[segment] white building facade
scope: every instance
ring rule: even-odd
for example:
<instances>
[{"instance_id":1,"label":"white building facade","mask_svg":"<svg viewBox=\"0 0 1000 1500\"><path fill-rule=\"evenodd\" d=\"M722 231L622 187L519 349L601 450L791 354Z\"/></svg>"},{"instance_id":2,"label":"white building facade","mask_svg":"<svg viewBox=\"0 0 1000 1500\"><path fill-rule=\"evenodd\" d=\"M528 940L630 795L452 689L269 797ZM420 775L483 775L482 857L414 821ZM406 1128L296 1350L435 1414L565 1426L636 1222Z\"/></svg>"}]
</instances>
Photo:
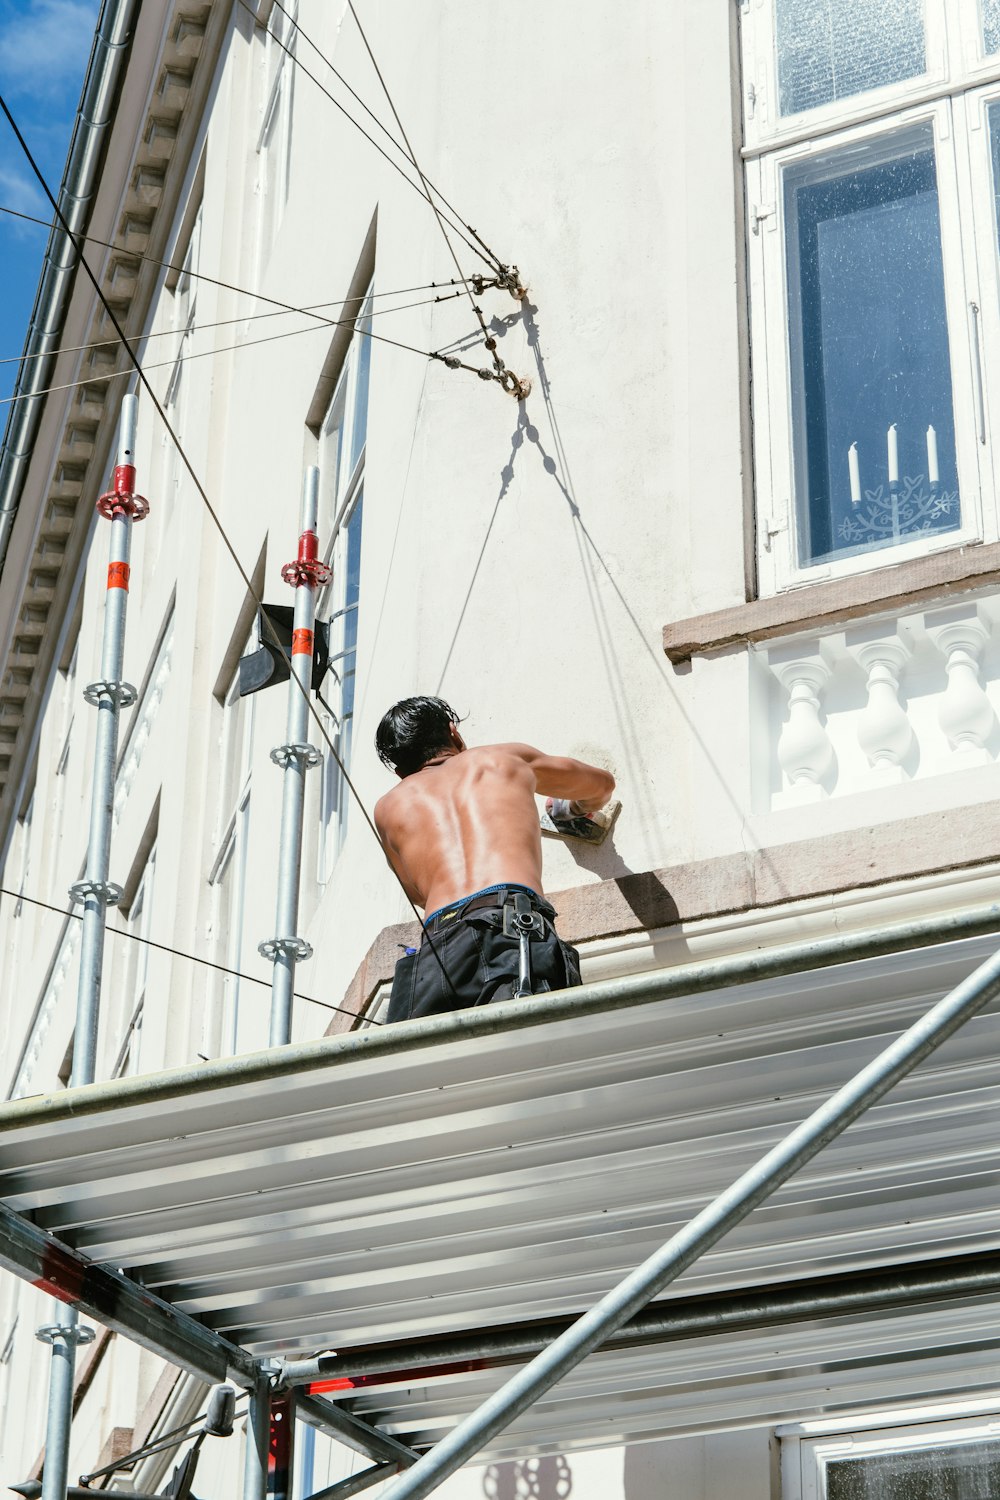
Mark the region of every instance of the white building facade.
<instances>
[{"instance_id":1,"label":"white building facade","mask_svg":"<svg viewBox=\"0 0 1000 1500\"><path fill-rule=\"evenodd\" d=\"M134 526L125 669L137 701L121 715L111 872L123 892L107 933L97 1075L103 1081L189 1067L267 1047L270 970L257 945L273 935L281 778L268 753L285 739L286 688L239 696L239 659L258 647L256 600L291 605L280 567L295 557L304 470L319 466L321 553L333 572L317 601L333 654L311 736L323 759L308 780L299 929L313 955L297 969L293 1037L299 1043L376 1022L395 958L417 929L366 816L389 782L371 741L385 708L413 692L440 694L458 710L471 743L518 739L613 768L623 810L600 849L546 840L545 879L589 982L964 912L996 900L1000 734L1000 539L994 449L1000 441L1000 7L991 0L856 0L838 11L807 0L706 0L617 7L358 4L360 18L421 170L447 195L447 239L424 194L349 4L105 0L94 70L106 69L109 112L86 196L84 254L142 363L163 414L140 386L136 469L151 515ZM81 690L99 675L108 527L93 511L114 463L119 401L137 382L92 284L76 269L34 390L24 373L5 448L0 636L0 940L7 1100L59 1092L71 1075L80 932L66 892L84 870L96 723ZM897 1351L865 1388L824 1386L813 1356L769 1407L762 1395L731 1414L651 1417L642 1443L545 1440L447 1481L447 1496L835 1500L933 1473L993 1482L1000 1387L970 1329L944 1316L935 1347ZM70 1480L195 1417L206 1387L115 1334L79 1352ZM0 1288L0 1458L4 1483L38 1476L45 1436L48 1298L8 1275ZM988 1205L992 1147L955 1127L955 1161L978 1151L984 1199L911 1216L900 1179L883 1187L887 1215L917 1260L1000 1247L1000 1221ZM833 1276L903 1259L886 1241L828 1254L815 1221L788 1262L710 1277L702 1288L777 1285L818 1267ZM363 1461L303 1428L294 1493L308 1496ZM240 1432L206 1444L196 1494L240 1494ZM800 1048L847 1046L818 992L789 1031ZM113 1482L149 1494L168 1483L178 1453L164 1451ZM731 1111L779 1098L785 1088L741 1077ZM456 283L496 279L497 258L526 290ZM520 400L497 379L495 357L531 390ZM687 1392L727 1378L706 1356Z\"/></svg>"}]
</instances>

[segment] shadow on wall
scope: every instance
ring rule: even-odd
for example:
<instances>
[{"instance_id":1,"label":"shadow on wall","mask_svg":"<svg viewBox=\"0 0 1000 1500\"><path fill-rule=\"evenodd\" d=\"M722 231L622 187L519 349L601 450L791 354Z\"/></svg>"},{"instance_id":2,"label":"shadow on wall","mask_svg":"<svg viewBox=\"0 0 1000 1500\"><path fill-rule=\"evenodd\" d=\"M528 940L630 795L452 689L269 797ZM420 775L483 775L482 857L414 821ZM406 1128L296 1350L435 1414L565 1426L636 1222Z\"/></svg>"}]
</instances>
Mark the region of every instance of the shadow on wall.
<instances>
[{"instance_id":1,"label":"shadow on wall","mask_svg":"<svg viewBox=\"0 0 1000 1500\"><path fill-rule=\"evenodd\" d=\"M572 1471L566 1458L562 1454L489 1465L485 1470L483 1480L483 1493L490 1500L568 1500L573 1488Z\"/></svg>"},{"instance_id":2,"label":"shadow on wall","mask_svg":"<svg viewBox=\"0 0 1000 1500\"><path fill-rule=\"evenodd\" d=\"M625 1447L622 1492L623 1500L663 1500L666 1493L665 1478L666 1473L661 1443L647 1444L641 1443ZM675 1500L679 1500L680 1489L670 1488Z\"/></svg>"}]
</instances>

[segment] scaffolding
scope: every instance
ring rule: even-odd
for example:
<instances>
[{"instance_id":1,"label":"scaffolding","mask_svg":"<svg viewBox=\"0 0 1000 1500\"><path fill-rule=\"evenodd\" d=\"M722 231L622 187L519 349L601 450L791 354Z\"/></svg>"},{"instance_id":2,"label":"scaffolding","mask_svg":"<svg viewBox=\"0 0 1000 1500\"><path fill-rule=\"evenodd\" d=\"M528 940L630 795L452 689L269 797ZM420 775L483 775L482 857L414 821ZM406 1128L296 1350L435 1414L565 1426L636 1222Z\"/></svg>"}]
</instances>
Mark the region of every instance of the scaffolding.
<instances>
[{"instance_id":1,"label":"scaffolding","mask_svg":"<svg viewBox=\"0 0 1000 1500\"><path fill-rule=\"evenodd\" d=\"M870 1399L882 1361L892 1360L898 1388L921 1388L921 1348L935 1349L934 1391L995 1384L997 1228L987 1101L994 1102L997 1018L979 1014L1000 991L1000 907L600 983L572 991L17 1101L0 1110L5 1149L0 1184L0 1264L207 1381L230 1380L252 1394L245 1496L266 1488L270 1404L294 1396L295 1413L368 1457L371 1467L324 1494L344 1497L401 1470L390 1495L426 1495L463 1461L739 1425L829 1403ZM962 1256L941 1258L933 1227L959 1214L967 1226ZM885 1202L890 1186L905 1184L907 1227ZM823 1397L808 1383L821 1339ZM684 1295L661 1295L685 1266ZM931 1066L910 1072L962 1027ZM511 1364L534 1352L533 1362L505 1382ZM801 1169L826 1146L822 1170Z\"/></svg>"},{"instance_id":2,"label":"scaffolding","mask_svg":"<svg viewBox=\"0 0 1000 1500\"><path fill-rule=\"evenodd\" d=\"M295 593L285 742L271 756L284 773L275 934L260 950L274 962L269 1050L110 1083L94 1083L106 908L122 894L108 878L119 710L136 695L122 677L131 524L149 509L135 491L136 397L125 397L114 486L97 504L112 526L101 676L85 693L100 713L86 876L71 892L85 906L74 1065L69 1090L0 1106L0 1264L55 1298L57 1315L38 1334L53 1346L42 1500L66 1500L75 1347L92 1336L79 1317L90 1316L209 1383L232 1382L250 1395L243 1500L289 1493L296 1416L370 1459L370 1467L321 1493L338 1500L396 1475L387 1500L423 1498L466 1461L738 1425L870 1394L872 1373L888 1360L921 1390L920 1349L934 1347L936 1389L994 1384L1000 1225L993 1189L998 1151L985 1106L995 1103L998 1020L980 1014L1000 992L1000 906L590 984L583 988L291 1045L295 964L310 954L297 929L305 776L319 755L306 740L317 590L329 574L318 558L316 469L305 472L297 558L282 571ZM963 1254L942 1255L941 1220L963 1218ZM817 1329L823 1333L823 1396L803 1390L803 1369L816 1364ZM891 1193L906 1196L906 1232L884 1205ZM782 1328L785 1369L760 1358ZM663 1294L686 1272L683 1294Z\"/></svg>"}]
</instances>

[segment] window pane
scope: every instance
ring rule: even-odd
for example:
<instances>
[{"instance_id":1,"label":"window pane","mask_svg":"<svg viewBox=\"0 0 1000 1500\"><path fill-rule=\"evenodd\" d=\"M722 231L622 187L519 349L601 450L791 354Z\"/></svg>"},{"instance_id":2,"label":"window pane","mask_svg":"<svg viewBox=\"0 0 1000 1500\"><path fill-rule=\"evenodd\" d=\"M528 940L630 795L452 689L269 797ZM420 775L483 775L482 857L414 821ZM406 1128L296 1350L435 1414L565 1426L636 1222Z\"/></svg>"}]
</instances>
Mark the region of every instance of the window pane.
<instances>
[{"instance_id":1,"label":"window pane","mask_svg":"<svg viewBox=\"0 0 1000 1500\"><path fill-rule=\"evenodd\" d=\"M1000 51L1000 0L983 0L983 25L984 53L988 55Z\"/></svg>"},{"instance_id":2,"label":"window pane","mask_svg":"<svg viewBox=\"0 0 1000 1500\"><path fill-rule=\"evenodd\" d=\"M933 147L923 129L901 149L883 143L881 154L856 149L790 169L785 182L791 327L793 440L799 562L803 564L865 552L957 528L960 518L940 230Z\"/></svg>"},{"instance_id":3,"label":"window pane","mask_svg":"<svg viewBox=\"0 0 1000 1500\"><path fill-rule=\"evenodd\" d=\"M1000 103L994 103L988 107L988 120L990 137L995 215L997 224L998 236L1000 236Z\"/></svg>"},{"instance_id":4,"label":"window pane","mask_svg":"<svg viewBox=\"0 0 1000 1500\"><path fill-rule=\"evenodd\" d=\"M981 1443L878 1455L867 1458L833 1462L827 1466L827 1500L990 1500L1000 1493L1000 1442L987 1441Z\"/></svg>"},{"instance_id":5,"label":"window pane","mask_svg":"<svg viewBox=\"0 0 1000 1500\"><path fill-rule=\"evenodd\" d=\"M793 114L922 74L925 70L923 0L812 0L776 0L777 48L780 114Z\"/></svg>"},{"instance_id":6,"label":"window pane","mask_svg":"<svg viewBox=\"0 0 1000 1500\"><path fill-rule=\"evenodd\" d=\"M339 753L344 766L349 769L353 737L353 721L356 691L356 667L358 624L358 606L360 595L360 569L363 505L363 491L352 511L346 530L346 539L343 553L344 583L344 607L343 660L338 664L341 681L340 702L340 734ZM343 786L338 811L338 836L341 843L346 831L349 808L349 792Z\"/></svg>"},{"instance_id":7,"label":"window pane","mask_svg":"<svg viewBox=\"0 0 1000 1500\"><path fill-rule=\"evenodd\" d=\"M352 474L365 443L366 435L371 348L371 339L367 335L371 329L371 300L369 299L356 326L358 331L355 335L355 349L358 364L353 423L350 467Z\"/></svg>"}]
</instances>

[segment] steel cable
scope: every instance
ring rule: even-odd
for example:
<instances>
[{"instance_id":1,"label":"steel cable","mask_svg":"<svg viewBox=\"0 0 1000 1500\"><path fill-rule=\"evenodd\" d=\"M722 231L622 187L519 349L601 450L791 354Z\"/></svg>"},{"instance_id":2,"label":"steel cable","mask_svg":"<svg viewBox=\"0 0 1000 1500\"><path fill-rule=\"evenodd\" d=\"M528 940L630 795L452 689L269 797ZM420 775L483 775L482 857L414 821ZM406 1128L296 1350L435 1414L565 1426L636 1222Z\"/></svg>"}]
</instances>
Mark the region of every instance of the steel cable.
<instances>
[{"instance_id":1,"label":"steel cable","mask_svg":"<svg viewBox=\"0 0 1000 1500\"><path fill-rule=\"evenodd\" d=\"M356 100L397 149L407 156L417 170L424 185L424 195L433 208L430 196L432 191L457 221L462 222L462 216L444 194L419 168L400 120L353 6L350 7L360 34L377 73L405 143L405 152L393 135L362 99L304 29L296 16L292 15L279 0L272 1L318 57ZM480 255L480 259L488 258L494 270L501 274L507 269L504 265L471 225L465 223L464 228L475 238L485 255Z\"/></svg>"},{"instance_id":2,"label":"steel cable","mask_svg":"<svg viewBox=\"0 0 1000 1500\"><path fill-rule=\"evenodd\" d=\"M354 126L399 175L422 197L430 201L429 196L378 143L315 75L275 33L271 32L270 36L276 45L291 59L292 63L310 79L330 101ZM493 265L457 225L451 224L453 228L476 255L493 269ZM254 20L255 25L261 24L257 11L247 0L237 1ZM331 64L326 64L336 73ZM402 149L394 142L398 150Z\"/></svg>"},{"instance_id":3,"label":"steel cable","mask_svg":"<svg viewBox=\"0 0 1000 1500\"><path fill-rule=\"evenodd\" d=\"M58 221L77 246L82 242L92 243L169 270L188 275L192 278L237 294L248 296L286 312L292 312L314 317L321 323L331 326L340 326L333 320L323 318L321 314L307 307L297 306L214 277L202 272L187 271L180 265L136 252L126 251L123 247L95 236L70 231L62 217L57 221L49 221L0 205L0 212L51 229ZM407 294L411 291L454 285L454 281L450 279L445 282L428 284L396 292L374 293L376 297ZM364 302L365 293L342 299L342 305L352 302Z\"/></svg>"},{"instance_id":4,"label":"steel cable","mask_svg":"<svg viewBox=\"0 0 1000 1500\"><path fill-rule=\"evenodd\" d=\"M144 371L173 367L190 361L243 350L309 333L324 331L326 327L354 327L357 320L353 318L338 322L324 322L230 345L200 351L185 355L179 354L170 359L143 364ZM135 370L125 369L100 372L93 375L0 399L0 406L37 398L50 393L110 382L114 379L132 375ZM399 341L355 327L356 332L366 337L430 358L436 357ZM448 298L426 299L394 308L379 309L368 317L429 305ZM469 369L474 368L458 363L454 367ZM113 344L118 348L121 342L116 339ZM281 314L269 314L263 316L277 316ZM460 292L449 296L461 296ZM201 325L207 327L224 325Z\"/></svg>"},{"instance_id":5,"label":"steel cable","mask_svg":"<svg viewBox=\"0 0 1000 1500\"><path fill-rule=\"evenodd\" d=\"M122 929L108 926L106 930L109 935L120 937L250 983L270 989L270 981L156 941ZM13 899L67 918L82 920L82 914L72 909L65 909L56 905L0 885L0 896L7 896ZM296 991L293 997L347 1016L356 1021L363 1018L359 1014L333 1004ZM372 1021L376 1026L382 1023Z\"/></svg>"},{"instance_id":6,"label":"steel cable","mask_svg":"<svg viewBox=\"0 0 1000 1500\"><path fill-rule=\"evenodd\" d=\"M138 341L148 345L150 340L185 335L244 323L248 324L293 314L312 315L324 309L342 307L346 301L361 301L359 297L307 305L297 309L277 310L268 313L250 314L204 323L194 323L181 330L176 327L134 336ZM119 347L119 339L113 338L93 341L76 346L59 346L53 349L4 357L0 357L0 365L16 363L74 353L83 353L102 348ZM378 308L369 316L379 316L386 312L400 311L460 297L464 294L460 291L392 308ZM316 327L337 326L349 326L358 319L356 313L353 318L316 323ZM434 289L437 284L432 283L425 286L408 288L391 293L382 293L377 295L406 295L412 292Z\"/></svg>"},{"instance_id":7,"label":"steel cable","mask_svg":"<svg viewBox=\"0 0 1000 1500\"><path fill-rule=\"evenodd\" d=\"M197 474L185 449L143 370L142 366L94 272L82 251L4 99L0 93L0 108L7 119L30 166L67 235L77 250L79 266L83 269L131 361L136 373L166 430L247 590L261 612L260 617L279 652L283 650L279 636L249 575L244 567L220 518ZM288 679L303 696L306 706L367 825L383 852L384 846L375 824L306 689L293 672ZM409 895L401 878L397 875L397 882L417 920L455 1000L459 997L415 903Z\"/></svg>"}]
</instances>

